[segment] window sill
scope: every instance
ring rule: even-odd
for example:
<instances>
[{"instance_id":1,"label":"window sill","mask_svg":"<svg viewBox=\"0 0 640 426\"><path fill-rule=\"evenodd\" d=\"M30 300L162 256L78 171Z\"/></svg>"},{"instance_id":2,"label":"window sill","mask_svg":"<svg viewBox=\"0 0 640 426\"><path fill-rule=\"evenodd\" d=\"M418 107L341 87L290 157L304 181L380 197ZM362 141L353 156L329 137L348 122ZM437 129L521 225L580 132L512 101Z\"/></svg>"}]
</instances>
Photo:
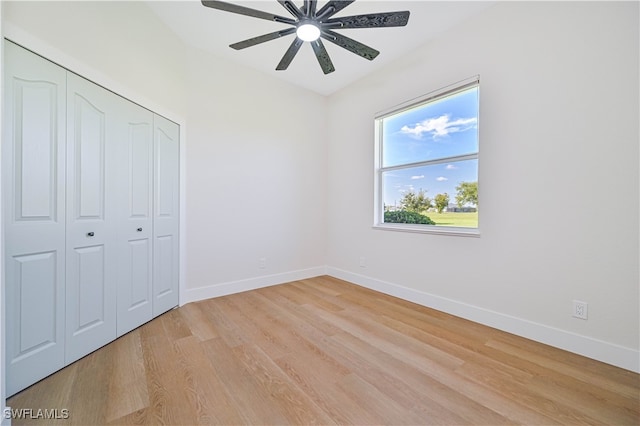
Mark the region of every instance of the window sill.
<instances>
[{"instance_id":1,"label":"window sill","mask_svg":"<svg viewBox=\"0 0 640 426\"><path fill-rule=\"evenodd\" d=\"M372 229L402 232L422 233L427 234L447 235L469 237L480 237L480 231L476 228L452 227L438 226L403 224L397 224L383 223L374 225Z\"/></svg>"}]
</instances>

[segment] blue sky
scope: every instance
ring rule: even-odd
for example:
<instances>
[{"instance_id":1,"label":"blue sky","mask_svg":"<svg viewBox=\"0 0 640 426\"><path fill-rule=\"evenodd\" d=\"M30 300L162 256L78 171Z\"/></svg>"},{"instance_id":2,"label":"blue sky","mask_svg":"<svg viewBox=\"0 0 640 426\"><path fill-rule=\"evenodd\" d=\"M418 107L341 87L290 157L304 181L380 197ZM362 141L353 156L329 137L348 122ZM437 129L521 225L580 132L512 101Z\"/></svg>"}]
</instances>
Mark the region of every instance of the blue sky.
<instances>
[{"instance_id":1,"label":"blue sky","mask_svg":"<svg viewBox=\"0 0 640 426\"><path fill-rule=\"evenodd\" d=\"M478 120L478 88L473 88L441 100L383 119L383 132L384 140L382 166L387 167L405 163L439 159L459 155L478 152L477 126ZM422 189L427 191L427 196L432 199L437 193L449 193L451 203L455 202L455 187L462 181L477 181L477 160L450 162L413 168L389 171L383 174L384 205L397 205L407 191L418 191Z\"/></svg>"}]
</instances>

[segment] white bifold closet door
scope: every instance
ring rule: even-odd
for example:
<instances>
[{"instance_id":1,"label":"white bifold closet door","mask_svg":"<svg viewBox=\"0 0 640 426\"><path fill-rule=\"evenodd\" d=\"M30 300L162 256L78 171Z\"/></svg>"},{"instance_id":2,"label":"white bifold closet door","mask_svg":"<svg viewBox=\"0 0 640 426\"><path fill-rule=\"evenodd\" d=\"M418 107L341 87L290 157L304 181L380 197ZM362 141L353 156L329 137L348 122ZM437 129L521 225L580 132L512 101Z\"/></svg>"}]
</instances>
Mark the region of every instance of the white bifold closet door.
<instances>
[{"instance_id":1,"label":"white bifold closet door","mask_svg":"<svg viewBox=\"0 0 640 426\"><path fill-rule=\"evenodd\" d=\"M6 392L10 396L179 304L179 126L174 123L10 42L5 42L5 85L2 154L4 224L6 341Z\"/></svg>"},{"instance_id":2,"label":"white bifold closet door","mask_svg":"<svg viewBox=\"0 0 640 426\"><path fill-rule=\"evenodd\" d=\"M153 315L157 316L173 307L178 303L179 257L179 161L179 127L174 123L155 114L154 119L154 171L154 229L153 236L154 240L153 303Z\"/></svg>"},{"instance_id":3,"label":"white bifold closet door","mask_svg":"<svg viewBox=\"0 0 640 426\"><path fill-rule=\"evenodd\" d=\"M66 71L55 65L10 43L5 43L5 100L2 149L3 165L4 250L5 262L6 386L8 396L65 366L65 186Z\"/></svg>"},{"instance_id":4,"label":"white bifold closet door","mask_svg":"<svg viewBox=\"0 0 640 426\"><path fill-rule=\"evenodd\" d=\"M66 214L67 218L66 281L66 363L74 361L114 339L116 335L117 232L118 228L117 211L117 145L121 138L118 132L118 98L108 91L72 73L67 73L67 171Z\"/></svg>"},{"instance_id":5,"label":"white bifold closet door","mask_svg":"<svg viewBox=\"0 0 640 426\"><path fill-rule=\"evenodd\" d=\"M153 128L154 114L135 104L123 100L119 108L120 115L119 126L120 139L118 161L118 215L119 219L117 247L118 251L117 322L117 336L122 335L150 320L153 316L152 280L153 276L153 154ZM169 309L177 304L177 299L173 299L173 304Z\"/></svg>"}]
</instances>

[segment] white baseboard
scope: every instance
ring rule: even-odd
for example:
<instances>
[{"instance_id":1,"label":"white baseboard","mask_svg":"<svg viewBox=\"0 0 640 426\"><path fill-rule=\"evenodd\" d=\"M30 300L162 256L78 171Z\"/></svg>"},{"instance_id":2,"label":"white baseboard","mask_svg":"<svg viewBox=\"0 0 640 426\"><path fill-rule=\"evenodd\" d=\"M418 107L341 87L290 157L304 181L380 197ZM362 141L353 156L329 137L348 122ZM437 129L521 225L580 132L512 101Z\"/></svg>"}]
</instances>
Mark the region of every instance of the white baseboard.
<instances>
[{"instance_id":1,"label":"white baseboard","mask_svg":"<svg viewBox=\"0 0 640 426\"><path fill-rule=\"evenodd\" d=\"M326 268L323 266L264 276L217 284L184 290L181 294L181 305L192 302L246 291L290 282L320 276L326 274Z\"/></svg>"},{"instance_id":2,"label":"white baseboard","mask_svg":"<svg viewBox=\"0 0 640 426\"><path fill-rule=\"evenodd\" d=\"M412 289L333 267L326 267L326 273L331 276L374 290L463 318L520 336L628 370L640 373L640 351L585 336L482 308L461 302Z\"/></svg>"}]
</instances>

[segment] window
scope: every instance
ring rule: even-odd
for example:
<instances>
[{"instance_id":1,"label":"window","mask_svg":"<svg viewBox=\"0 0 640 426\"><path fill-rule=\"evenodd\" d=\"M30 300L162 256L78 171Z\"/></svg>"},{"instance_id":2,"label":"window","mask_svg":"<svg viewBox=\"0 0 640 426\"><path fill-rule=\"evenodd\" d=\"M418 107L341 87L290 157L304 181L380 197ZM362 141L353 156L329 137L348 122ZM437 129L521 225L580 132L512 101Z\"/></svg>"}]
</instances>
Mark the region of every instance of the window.
<instances>
[{"instance_id":1,"label":"window","mask_svg":"<svg viewBox=\"0 0 640 426\"><path fill-rule=\"evenodd\" d=\"M375 227L389 229L424 232L478 235L478 157L479 79L476 77L445 88L376 115L376 208Z\"/></svg>"}]
</instances>

